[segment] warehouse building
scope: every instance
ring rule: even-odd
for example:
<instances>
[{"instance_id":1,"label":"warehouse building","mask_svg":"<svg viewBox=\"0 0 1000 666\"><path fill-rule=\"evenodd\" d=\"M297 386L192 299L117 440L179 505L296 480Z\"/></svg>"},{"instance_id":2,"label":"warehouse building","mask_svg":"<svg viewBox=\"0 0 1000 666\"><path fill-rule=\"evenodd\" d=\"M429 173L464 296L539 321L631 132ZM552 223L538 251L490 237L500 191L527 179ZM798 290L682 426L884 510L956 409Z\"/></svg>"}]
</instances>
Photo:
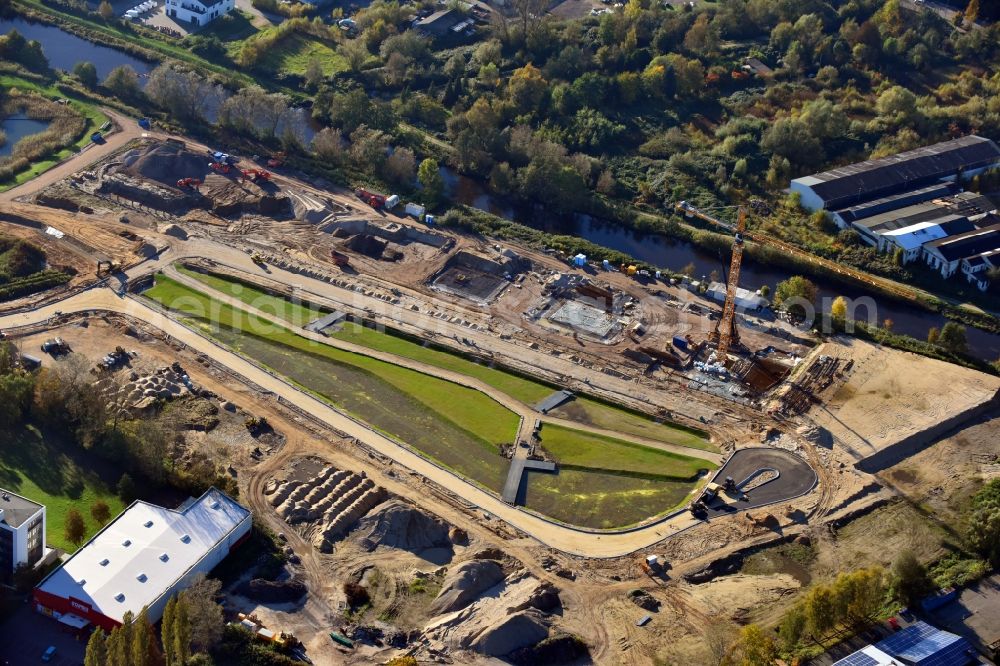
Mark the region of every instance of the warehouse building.
<instances>
[{"instance_id":1,"label":"warehouse building","mask_svg":"<svg viewBox=\"0 0 1000 666\"><path fill-rule=\"evenodd\" d=\"M811 211L824 210L833 212L896 195L912 195L916 191L937 186L944 182L955 182L959 177L968 178L987 170L1000 167L1000 148L990 139L971 135L886 157L845 166L792 180L790 190L799 194L802 206Z\"/></svg>"},{"instance_id":2,"label":"warehouse building","mask_svg":"<svg viewBox=\"0 0 1000 666\"><path fill-rule=\"evenodd\" d=\"M219 490L212 488L199 498L190 500L175 510L140 501L135 502L91 539L61 566L46 577L33 591L36 611L54 618L73 629L82 629L90 625L109 630L121 625L126 611L137 615L146 606L151 623L158 621L169 598L188 587L197 574L209 572L249 535L252 520L251 513Z\"/></svg>"},{"instance_id":3,"label":"warehouse building","mask_svg":"<svg viewBox=\"0 0 1000 666\"><path fill-rule=\"evenodd\" d=\"M12 584L14 571L21 565L35 566L43 557L46 551L46 514L44 506L14 493L0 489L0 584L7 585Z\"/></svg>"},{"instance_id":4,"label":"warehouse building","mask_svg":"<svg viewBox=\"0 0 1000 666\"><path fill-rule=\"evenodd\" d=\"M834 663L833 666L965 666L979 662L975 649L962 637L952 633L938 629L920 620L903 628L879 642L868 646Z\"/></svg>"},{"instance_id":5,"label":"warehouse building","mask_svg":"<svg viewBox=\"0 0 1000 666\"><path fill-rule=\"evenodd\" d=\"M963 260L973 261L978 257L995 257L1000 248L1000 222L965 233L928 243L923 246L923 256L927 264L932 268L939 271L943 277L948 278L955 274L962 265Z\"/></svg>"}]
</instances>

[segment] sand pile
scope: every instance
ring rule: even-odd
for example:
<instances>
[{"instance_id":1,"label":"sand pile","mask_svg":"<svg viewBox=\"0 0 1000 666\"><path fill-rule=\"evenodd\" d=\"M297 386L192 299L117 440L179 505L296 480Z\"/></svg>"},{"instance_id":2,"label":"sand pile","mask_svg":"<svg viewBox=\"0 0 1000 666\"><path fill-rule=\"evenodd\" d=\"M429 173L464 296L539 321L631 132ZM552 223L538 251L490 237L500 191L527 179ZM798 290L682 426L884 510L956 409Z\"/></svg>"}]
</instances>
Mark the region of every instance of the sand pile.
<instances>
[{"instance_id":1,"label":"sand pile","mask_svg":"<svg viewBox=\"0 0 1000 666\"><path fill-rule=\"evenodd\" d=\"M188 238L187 232L176 224L171 223L169 224L163 225L157 230L161 233L166 235L184 240Z\"/></svg>"},{"instance_id":2,"label":"sand pile","mask_svg":"<svg viewBox=\"0 0 1000 666\"><path fill-rule=\"evenodd\" d=\"M418 552L426 549L450 546L449 527L447 523L400 500L393 500L386 503L360 521L358 529L364 543L370 550L383 546Z\"/></svg>"},{"instance_id":3,"label":"sand pile","mask_svg":"<svg viewBox=\"0 0 1000 666\"><path fill-rule=\"evenodd\" d=\"M155 181L174 188L178 179L189 177L203 179L210 171L209 167L210 157L205 154L192 152L178 144L166 142L152 145L136 157L126 160L126 172L133 176Z\"/></svg>"},{"instance_id":4,"label":"sand pile","mask_svg":"<svg viewBox=\"0 0 1000 666\"><path fill-rule=\"evenodd\" d=\"M547 609L562 606L552 599L553 588L546 586L522 570L477 593L476 598L459 610L444 614L427 625L423 634L431 647L439 646L444 649L468 650L495 657L501 657L514 651L535 645L549 636L550 614L532 605L532 601L542 601ZM484 573L483 564L492 565L498 570L496 563L473 560L464 564L446 578L445 585L463 579L468 580L471 572Z\"/></svg>"},{"instance_id":5,"label":"sand pile","mask_svg":"<svg viewBox=\"0 0 1000 666\"><path fill-rule=\"evenodd\" d=\"M472 560L464 562L448 573L439 594L430 607L433 614L441 614L463 609L484 592L501 582L504 578L504 571L497 562L490 560Z\"/></svg>"}]
</instances>

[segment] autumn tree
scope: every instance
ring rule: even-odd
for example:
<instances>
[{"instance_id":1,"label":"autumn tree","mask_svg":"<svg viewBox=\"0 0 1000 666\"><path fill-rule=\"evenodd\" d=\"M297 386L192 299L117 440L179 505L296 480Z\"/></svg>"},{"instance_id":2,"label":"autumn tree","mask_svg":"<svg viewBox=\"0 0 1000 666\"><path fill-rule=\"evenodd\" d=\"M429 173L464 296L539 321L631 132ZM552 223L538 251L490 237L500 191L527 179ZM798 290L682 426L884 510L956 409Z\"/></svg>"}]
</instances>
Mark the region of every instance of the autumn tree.
<instances>
[{"instance_id":1,"label":"autumn tree","mask_svg":"<svg viewBox=\"0 0 1000 666\"><path fill-rule=\"evenodd\" d=\"M970 0L965 10L964 15L965 20L970 23L974 23L979 19L980 5L979 0Z\"/></svg>"},{"instance_id":2,"label":"autumn tree","mask_svg":"<svg viewBox=\"0 0 1000 666\"><path fill-rule=\"evenodd\" d=\"M772 666L777 658L777 649L774 639L763 630L759 625L751 624L742 629L735 644L731 647L729 653L721 660L721 666Z\"/></svg>"},{"instance_id":3,"label":"autumn tree","mask_svg":"<svg viewBox=\"0 0 1000 666\"><path fill-rule=\"evenodd\" d=\"M774 303L791 313L794 317L803 318L809 315L818 293L817 287L809 280L801 276L793 276L781 282L776 286Z\"/></svg>"},{"instance_id":4,"label":"autumn tree","mask_svg":"<svg viewBox=\"0 0 1000 666\"><path fill-rule=\"evenodd\" d=\"M974 495L971 506L971 512L968 519L966 537L971 548L988 560L995 566L1000 565L1000 479L993 479Z\"/></svg>"},{"instance_id":5,"label":"autumn tree","mask_svg":"<svg viewBox=\"0 0 1000 666\"><path fill-rule=\"evenodd\" d=\"M87 645L85 655L84 666L107 666L109 659L106 644L106 637L104 631L99 628L92 633Z\"/></svg>"},{"instance_id":6,"label":"autumn tree","mask_svg":"<svg viewBox=\"0 0 1000 666\"><path fill-rule=\"evenodd\" d=\"M122 65L113 69L108 75L103 84L108 90L118 97L126 100L135 98L138 94L140 89L138 79L138 75L134 69L128 65Z\"/></svg>"},{"instance_id":7,"label":"autumn tree","mask_svg":"<svg viewBox=\"0 0 1000 666\"><path fill-rule=\"evenodd\" d=\"M74 75L88 88L95 88L99 81L97 71L95 65L88 61L82 61L75 64L73 70Z\"/></svg>"},{"instance_id":8,"label":"autumn tree","mask_svg":"<svg viewBox=\"0 0 1000 666\"><path fill-rule=\"evenodd\" d=\"M101 526L105 525L110 519L111 515L110 508L107 503L102 500L96 500L90 510L92 517L97 524Z\"/></svg>"},{"instance_id":9,"label":"autumn tree","mask_svg":"<svg viewBox=\"0 0 1000 666\"><path fill-rule=\"evenodd\" d=\"M842 321L846 319L847 313L847 302L844 296L837 296L832 303L830 309L831 316L836 319Z\"/></svg>"},{"instance_id":10,"label":"autumn tree","mask_svg":"<svg viewBox=\"0 0 1000 666\"><path fill-rule=\"evenodd\" d=\"M98 8L98 14L106 21L110 20L115 17L115 13L113 7L108 0L102 0Z\"/></svg>"},{"instance_id":11,"label":"autumn tree","mask_svg":"<svg viewBox=\"0 0 1000 666\"><path fill-rule=\"evenodd\" d=\"M71 508L67 513L64 528L64 535L66 540L78 546L83 542L86 535L86 525L83 517L77 509Z\"/></svg>"}]
</instances>

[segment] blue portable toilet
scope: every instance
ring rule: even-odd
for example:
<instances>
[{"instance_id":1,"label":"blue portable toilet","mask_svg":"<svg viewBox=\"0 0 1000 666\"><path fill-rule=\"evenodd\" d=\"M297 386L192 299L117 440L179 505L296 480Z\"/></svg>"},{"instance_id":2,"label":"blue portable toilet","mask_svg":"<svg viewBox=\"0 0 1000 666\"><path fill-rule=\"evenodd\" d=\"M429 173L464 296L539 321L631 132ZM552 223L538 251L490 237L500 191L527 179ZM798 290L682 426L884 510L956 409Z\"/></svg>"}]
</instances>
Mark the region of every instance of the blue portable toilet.
<instances>
[{"instance_id":1,"label":"blue portable toilet","mask_svg":"<svg viewBox=\"0 0 1000 666\"><path fill-rule=\"evenodd\" d=\"M610 271L611 269L610 263L609 260L605 259L604 261L603 259L602 265L605 270Z\"/></svg>"},{"instance_id":2,"label":"blue portable toilet","mask_svg":"<svg viewBox=\"0 0 1000 666\"><path fill-rule=\"evenodd\" d=\"M427 214L429 215L425 215L424 219L425 223L429 226L433 226L434 224L434 215Z\"/></svg>"},{"instance_id":3,"label":"blue portable toilet","mask_svg":"<svg viewBox=\"0 0 1000 666\"><path fill-rule=\"evenodd\" d=\"M138 124L142 129L147 130L151 129L151 123L149 118L142 118L138 120Z\"/></svg>"},{"instance_id":4,"label":"blue portable toilet","mask_svg":"<svg viewBox=\"0 0 1000 666\"><path fill-rule=\"evenodd\" d=\"M587 263L587 256L581 253L576 255L573 259L574 265L578 267L584 267Z\"/></svg>"}]
</instances>

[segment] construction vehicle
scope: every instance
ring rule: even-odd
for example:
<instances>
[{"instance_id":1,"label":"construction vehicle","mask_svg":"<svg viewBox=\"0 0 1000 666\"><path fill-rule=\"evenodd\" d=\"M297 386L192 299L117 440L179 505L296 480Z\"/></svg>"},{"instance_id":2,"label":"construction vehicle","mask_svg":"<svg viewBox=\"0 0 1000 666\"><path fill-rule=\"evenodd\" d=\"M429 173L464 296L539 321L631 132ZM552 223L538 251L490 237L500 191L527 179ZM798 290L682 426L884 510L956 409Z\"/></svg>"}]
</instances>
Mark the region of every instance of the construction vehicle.
<instances>
[{"instance_id":1,"label":"construction vehicle","mask_svg":"<svg viewBox=\"0 0 1000 666\"><path fill-rule=\"evenodd\" d=\"M734 233L732 248L732 254L726 287L726 294L721 316L708 340L716 344L716 360L726 366L730 362L729 349L741 345L736 322L736 297L744 247L744 234L746 229L747 211L744 206L737 206L738 216L736 226L729 225L694 207L685 201L681 201L675 207L689 217L698 217L732 229Z\"/></svg>"},{"instance_id":2,"label":"construction vehicle","mask_svg":"<svg viewBox=\"0 0 1000 666\"><path fill-rule=\"evenodd\" d=\"M336 250L331 250L331 258L334 264L340 267L347 267L350 265L348 256Z\"/></svg>"},{"instance_id":3,"label":"construction vehicle","mask_svg":"<svg viewBox=\"0 0 1000 666\"><path fill-rule=\"evenodd\" d=\"M362 188L358 188L355 192L356 196L371 207L377 210L383 208L386 202L386 196L379 194L370 192Z\"/></svg>"},{"instance_id":4,"label":"construction vehicle","mask_svg":"<svg viewBox=\"0 0 1000 666\"><path fill-rule=\"evenodd\" d=\"M256 264L263 267L265 263L264 257L259 253L254 252L251 257L252 261Z\"/></svg>"},{"instance_id":5,"label":"construction vehicle","mask_svg":"<svg viewBox=\"0 0 1000 666\"><path fill-rule=\"evenodd\" d=\"M90 138L93 143L101 144L105 142L103 135L99 132L94 132Z\"/></svg>"},{"instance_id":6,"label":"construction vehicle","mask_svg":"<svg viewBox=\"0 0 1000 666\"><path fill-rule=\"evenodd\" d=\"M219 173L224 174L229 174L231 170L231 166L224 162L213 162L208 163L209 168Z\"/></svg>"},{"instance_id":7,"label":"construction vehicle","mask_svg":"<svg viewBox=\"0 0 1000 666\"><path fill-rule=\"evenodd\" d=\"M190 177L185 177L177 181L176 186L181 189L188 189L197 190L198 188L203 182L201 179Z\"/></svg>"},{"instance_id":8,"label":"construction vehicle","mask_svg":"<svg viewBox=\"0 0 1000 666\"><path fill-rule=\"evenodd\" d=\"M287 155L284 151L273 154L267 161L267 166L271 168L275 168L283 166L287 157Z\"/></svg>"},{"instance_id":9,"label":"construction vehicle","mask_svg":"<svg viewBox=\"0 0 1000 666\"><path fill-rule=\"evenodd\" d=\"M48 339L43 342L41 346L41 351L54 355L67 352L69 351L69 347L61 337L55 337L57 338Z\"/></svg>"},{"instance_id":10,"label":"construction vehicle","mask_svg":"<svg viewBox=\"0 0 1000 666\"><path fill-rule=\"evenodd\" d=\"M96 274L99 278L102 274L109 274L119 269L119 265L115 262L107 260L97 260L97 269Z\"/></svg>"},{"instance_id":11,"label":"construction vehicle","mask_svg":"<svg viewBox=\"0 0 1000 666\"><path fill-rule=\"evenodd\" d=\"M241 174L244 180L252 180L253 182L270 181L272 176L270 172L260 169L250 169L246 170L241 170Z\"/></svg>"},{"instance_id":12,"label":"construction vehicle","mask_svg":"<svg viewBox=\"0 0 1000 666\"><path fill-rule=\"evenodd\" d=\"M294 635L283 632L276 632L266 627L255 614L247 614L240 612L237 616L239 621L237 624L248 630L257 638L265 642L271 643L280 649L292 649L298 646L300 643Z\"/></svg>"},{"instance_id":13,"label":"construction vehicle","mask_svg":"<svg viewBox=\"0 0 1000 666\"><path fill-rule=\"evenodd\" d=\"M353 649L354 645L354 642L342 634L338 632L334 631L329 633L330 638L337 643L343 646L348 648Z\"/></svg>"}]
</instances>

